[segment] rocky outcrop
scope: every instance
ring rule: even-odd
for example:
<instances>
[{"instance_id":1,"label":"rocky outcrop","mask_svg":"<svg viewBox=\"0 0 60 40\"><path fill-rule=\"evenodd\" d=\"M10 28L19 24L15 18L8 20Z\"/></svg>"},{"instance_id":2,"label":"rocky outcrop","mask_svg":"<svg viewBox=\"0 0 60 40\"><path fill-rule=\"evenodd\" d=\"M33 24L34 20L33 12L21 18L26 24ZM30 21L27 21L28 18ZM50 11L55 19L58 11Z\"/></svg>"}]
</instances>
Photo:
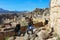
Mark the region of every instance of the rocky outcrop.
<instances>
[{"instance_id":1,"label":"rocky outcrop","mask_svg":"<svg viewBox=\"0 0 60 40\"><path fill-rule=\"evenodd\" d=\"M51 0L50 9L50 24L51 26L49 27L53 27L55 32L59 35L60 38L60 1L58 0Z\"/></svg>"}]
</instances>

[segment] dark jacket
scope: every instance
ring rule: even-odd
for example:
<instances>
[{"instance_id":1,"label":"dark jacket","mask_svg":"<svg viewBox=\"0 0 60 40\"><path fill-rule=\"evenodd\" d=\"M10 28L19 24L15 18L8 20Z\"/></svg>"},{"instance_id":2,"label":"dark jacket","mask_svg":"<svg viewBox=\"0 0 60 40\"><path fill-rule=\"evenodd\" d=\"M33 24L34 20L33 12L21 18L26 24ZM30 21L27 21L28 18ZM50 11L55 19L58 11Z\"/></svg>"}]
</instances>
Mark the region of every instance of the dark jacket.
<instances>
[{"instance_id":1,"label":"dark jacket","mask_svg":"<svg viewBox=\"0 0 60 40\"><path fill-rule=\"evenodd\" d=\"M21 24L17 24L15 28L15 32L18 32L19 31L21 26L19 25Z\"/></svg>"}]
</instances>

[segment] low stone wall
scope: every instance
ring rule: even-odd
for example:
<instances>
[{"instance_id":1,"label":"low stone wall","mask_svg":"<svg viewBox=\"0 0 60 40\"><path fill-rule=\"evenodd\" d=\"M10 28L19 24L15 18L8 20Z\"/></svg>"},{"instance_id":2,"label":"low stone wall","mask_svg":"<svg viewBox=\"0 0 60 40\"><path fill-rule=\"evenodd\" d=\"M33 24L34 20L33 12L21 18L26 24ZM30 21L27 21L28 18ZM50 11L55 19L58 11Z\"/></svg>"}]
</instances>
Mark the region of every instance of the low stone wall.
<instances>
[{"instance_id":1,"label":"low stone wall","mask_svg":"<svg viewBox=\"0 0 60 40\"><path fill-rule=\"evenodd\" d=\"M0 32L0 40L5 40L6 37L9 37L14 36L15 32L14 34L14 31L10 31L6 32Z\"/></svg>"}]
</instances>

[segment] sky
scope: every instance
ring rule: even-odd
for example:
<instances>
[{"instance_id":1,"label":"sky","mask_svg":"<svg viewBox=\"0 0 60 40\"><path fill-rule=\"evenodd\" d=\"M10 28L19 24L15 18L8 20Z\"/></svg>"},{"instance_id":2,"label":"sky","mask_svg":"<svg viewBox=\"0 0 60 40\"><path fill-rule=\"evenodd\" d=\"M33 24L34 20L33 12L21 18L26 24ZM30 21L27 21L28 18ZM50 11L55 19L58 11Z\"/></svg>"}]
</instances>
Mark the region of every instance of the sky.
<instances>
[{"instance_id":1,"label":"sky","mask_svg":"<svg viewBox=\"0 0 60 40\"><path fill-rule=\"evenodd\" d=\"M8 10L15 11L13 10L20 11L31 11L35 9L36 8L49 8L49 6L50 0L0 0L0 8L2 8Z\"/></svg>"}]
</instances>

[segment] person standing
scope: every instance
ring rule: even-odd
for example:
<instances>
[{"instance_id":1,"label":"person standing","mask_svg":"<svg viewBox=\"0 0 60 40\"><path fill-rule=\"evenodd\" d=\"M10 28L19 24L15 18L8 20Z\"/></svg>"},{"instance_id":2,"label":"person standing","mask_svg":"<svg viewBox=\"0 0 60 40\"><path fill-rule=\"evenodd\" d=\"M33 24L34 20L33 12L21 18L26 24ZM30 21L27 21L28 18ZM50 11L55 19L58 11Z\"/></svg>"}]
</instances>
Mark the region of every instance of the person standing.
<instances>
[{"instance_id":1,"label":"person standing","mask_svg":"<svg viewBox=\"0 0 60 40\"><path fill-rule=\"evenodd\" d=\"M31 16L28 20L28 24L27 34L30 34L28 32L31 31L33 35L33 28L34 30L32 18Z\"/></svg>"},{"instance_id":2,"label":"person standing","mask_svg":"<svg viewBox=\"0 0 60 40\"><path fill-rule=\"evenodd\" d=\"M15 35L18 34L16 35L20 36L20 29L21 25L19 24L17 24L15 28Z\"/></svg>"}]
</instances>

